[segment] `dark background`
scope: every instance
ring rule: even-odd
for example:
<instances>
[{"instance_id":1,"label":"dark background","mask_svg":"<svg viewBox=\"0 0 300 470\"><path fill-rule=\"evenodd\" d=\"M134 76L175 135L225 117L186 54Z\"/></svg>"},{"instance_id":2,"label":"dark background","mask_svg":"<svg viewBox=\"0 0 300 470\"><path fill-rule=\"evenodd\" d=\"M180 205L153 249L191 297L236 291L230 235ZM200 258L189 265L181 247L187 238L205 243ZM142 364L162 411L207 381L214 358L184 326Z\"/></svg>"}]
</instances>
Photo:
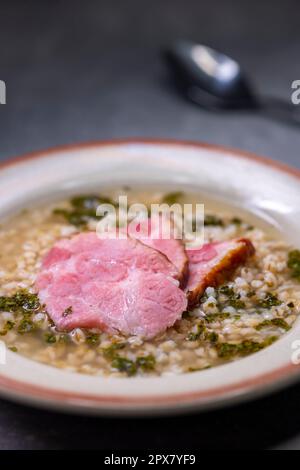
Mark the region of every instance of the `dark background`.
<instances>
[{"instance_id":1,"label":"dark background","mask_svg":"<svg viewBox=\"0 0 300 470\"><path fill-rule=\"evenodd\" d=\"M235 0L194 0L58 1L0 0L0 78L7 84L7 105L0 105L0 160L14 155L51 146L79 141L140 136L202 140L253 151L300 167L299 152L300 136L298 128L288 127L249 112L209 113L185 101L169 86L168 75L161 52L173 39L187 38L221 49L241 61L259 92L290 99L292 81L300 78L300 6L298 0ZM192 447L200 449L239 448L300 448L300 386L296 386L265 399L222 411L175 418L136 420L99 419L58 415L0 401L0 449L98 448L102 449L159 448L186 450Z\"/></svg>"}]
</instances>

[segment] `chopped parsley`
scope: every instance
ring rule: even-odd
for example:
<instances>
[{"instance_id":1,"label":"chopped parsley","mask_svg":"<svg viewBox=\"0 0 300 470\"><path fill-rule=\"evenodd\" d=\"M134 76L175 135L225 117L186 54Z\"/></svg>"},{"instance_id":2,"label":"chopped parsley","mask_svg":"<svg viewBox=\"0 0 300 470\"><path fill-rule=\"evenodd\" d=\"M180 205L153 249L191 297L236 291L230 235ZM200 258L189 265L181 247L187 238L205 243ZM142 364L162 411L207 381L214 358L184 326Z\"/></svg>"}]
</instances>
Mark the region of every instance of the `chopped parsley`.
<instances>
[{"instance_id":1,"label":"chopped parsley","mask_svg":"<svg viewBox=\"0 0 300 470\"><path fill-rule=\"evenodd\" d=\"M129 376L135 375L137 371L137 366L135 362L124 357L122 357L118 356L113 359L111 364L112 368L119 370L120 372L124 372Z\"/></svg>"},{"instance_id":2,"label":"chopped parsley","mask_svg":"<svg viewBox=\"0 0 300 470\"><path fill-rule=\"evenodd\" d=\"M205 317L205 321L209 323L214 323L212 322L220 321L226 319L230 317L230 313L228 312L219 312L217 313L211 314L207 314Z\"/></svg>"},{"instance_id":3,"label":"chopped parsley","mask_svg":"<svg viewBox=\"0 0 300 470\"><path fill-rule=\"evenodd\" d=\"M231 224L237 225L241 225L242 224L242 220L241 219L237 217L234 217L230 220Z\"/></svg>"},{"instance_id":4,"label":"chopped parsley","mask_svg":"<svg viewBox=\"0 0 300 470\"><path fill-rule=\"evenodd\" d=\"M220 343L216 345L218 354L219 357L224 358L229 358L238 354L239 350L238 348L239 346L238 344L224 343Z\"/></svg>"},{"instance_id":5,"label":"chopped parsley","mask_svg":"<svg viewBox=\"0 0 300 470\"><path fill-rule=\"evenodd\" d=\"M180 191L176 191L178 192L171 192L164 195L162 199L162 203L169 204L167 205L172 205L180 202L180 201L184 195L184 193Z\"/></svg>"},{"instance_id":6,"label":"chopped parsley","mask_svg":"<svg viewBox=\"0 0 300 470\"><path fill-rule=\"evenodd\" d=\"M290 251L288 254L288 259L287 264L288 268L292 271L292 276L300 281L300 250L295 249L295 250Z\"/></svg>"},{"instance_id":7,"label":"chopped parsley","mask_svg":"<svg viewBox=\"0 0 300 470\"><path fill-rule=\"evenodd\" d=\"M214 332L211 332L206 335L206 339L209 341L213 344L217 343L219 338L218 334Z\"/></svg>"},{"instance_id":8,"label":"chopped parsley","mask_svg":"<svg viewBox=\"0 0 300 470\"><path fill-rule=\"evenodd\" d=\"M196 331L193 331L189 332L186 338L186 340L191 341L196 341L206 332L206 328L204 324L202 323L203 324L198 324L197 327Z\"/></svg>"},{"instance_id":9,"label":"chopped parsley","mask_svg":"<svg viewBox=\"0 0 300 470\"><path fill-rule=\"evenodd\" d=\"M218 226L223 227L224 225L224 221L220 218L216 216L211 214L206 214L204 218L204 226Z\"/></svg>"},{"instance_id":10,"label":"chopped parsley","mask_svg":"<svg viewBox=\"0 0 300 470\"><path fill-rule=\"evenodd\" d=\"M135 375L138 371L140 369L145 372L154 370L156 364L156 360L152 354L145 356L141 356L137 357L136 361L130 360L124 357L116 355L113 359L111 363L112 368L117 369L121 372L125 372L129 376Z\"/></svg>"},{"instance_id":11,"label":"chopped parsley","mask_svg":"<svg viewBox=\"0 0 300 470\"><path fill-rule=\"evenodd\" d=\"M195 372L202 371L208 369L212 368L211 367L211 365L207 365L207 366L197 368L195 367L190 367L188 368L188 372Z\"/></svg>"},{"instance_id":12,"label":"chopped parsley","mask_svg":"<svg viewBox=\"0 0 300 470\"><path fill-rule=\"evenodd\" d=\"M218 334L212 331L208 331L205 325L203 324L199 324L201 325L197 325L197 329L195 332L193 331L188 334L186 338L187 341L196 341L200 339L211 342L213 345L217 342L219 338Z\"/></svg>"},{"instance_id":13,"label":"chopped parsley","mask_svg":"<svg viewBox=\"0 0 300 470\"><path fill-rule=\"evenodd\" d=\"M61 334L59 335L57 340L59 341L57 342L64 343L69 343L71 340L69 335L65 333L66 334Z\"/></svg>"},{"instance_id":14,"label":"chopped parsley","mask_svg":"<svg viewBox=\"0 0 300 470\"><path fill-rule=\"evenodd\" d=\"M99 345L100 341L100 335L96 333L89 333L86 337L86 343L90 345L95 346Z\"/></svg>"},{"instance_id":15,"label":"chopped parsley","mask_svg":"<svg viewBox=\"0 0 300 470\"><path fill-rule=\"evenodd\" d=\"M220 293L230 298L233 298L235 294L233 288L228 286L229 285L226 285L222 286L219 290Z\"/></svg>"},{"instance_id":16,"label":"chopped parsley","mask_svg":"<svg viewBox=\"0 0 300 470\"><path fill-rule=\"evenodd\" d=\"M36 328L36 326L31 320L24 318L19 324L17 329L18 333L23 334L33 332Z\"/></svg>"},{"instance_id":17,"label":"chopped parsley","mask_svg":"<svg viewBox=\"0 0 300 470\"><path fill-rule=\"evenodd\" d=\"M0 330L0 336L5 336L8 332L9 331L14 327L15 323L11 321L6 321L6 322L2 330Z\"/></svg>"},{"instance_id":18,"label":"chopped parsley","mask_svg":"<svg viewBox=\"0 0 300 470\"><path fill-rule=\"evenodd\" d=\"M112 199L105 196L95 195L80 195L72 198L71 198L70 202L73 207L80 210L92 210L96 212L97 208L100 204L110 204L115 205L115 203Z\"/></svg>"},{"instance_id":19,"label":"chopped parsley","mask_svg":"<svg viewBox=\"0 0 300 470\"><path fill-rule=\"evenodd\" d=\"M53 214L61 216L65 218L67 222L74 226L83 228L88 223L90 219L95 219L99 220L103 216L97 216L96 212L99 205L104 204L111 204L115 206L116 204L113 200L107 197L95 195L84 195L73 197L70 201L71 209L59 208L54 209Z\"/></svg>"},{"instance_id":20,"label":"chopped parsley","mask_svg":"<svg viewBox=\"0 0 300 470\"><path fill-rule=\"evenodd\" d=\"M249 299L250 298L254 296L255 295L255 291L254 290L250 290L246 295Z\"/></svg>"},{"instance_id":21,"label":"chopped parsley","mask_svg":"<svg viewBox=\"0 0 300 470\"><path fill-rule=\"evenodd\" d=\"M191 341L197 341L199 338L201 334L202 333L195 332L191 332L187 334L186 340Z\"/></svg>"},{"instance_id":22,"label":"chopped parsley","mask_svg":"<svg viewBox=\"0 0 300 470\"><path fill-rule=\"evenodd\" d=\"M116 343L112 343L111 345L107 347L102 349L102 352L105 357L109 359L113 359L113 358L117 357L117 351L121 349L125 348L126 344L127 343L117 342Z\"/></svg>"},{"instance_id":23,"label":"chopped parsley","mask_svg":"<svg viewBox=\"0 0 300 470\"><path fill-rule=\"evenodd\" d=\"M265 320L257 325L255 328L255 329L259 331L264 328L267 327L271 327L273 326L281 328L287 331L291 328L290 326L284 319L280 318L272 318L274 319L266 320Z\"/></svg>"},{"instance_id":24,"label":"chopped parsley","mask_svg":"<svg viewBox=\"0 0 300 470\"><path fill-rule=\"evenodd\" d=\"M48 332L44 334L44 338L46 342L46 343L51 344L52 344L56 343L57 339L55 334Z\"/></svg>"},{"instance_id":25,"label":"chopped parsley","mask_svg":"<svg viewBox=\"0 0 300 470\"><path fill-rule=\"evenodd\" d=\"M37 295L32 293L25 289L21 289L11 296L0 296L0 310L4 311L27 314L26 313L30 314L38 310L41 306Z\"/></svg>"},{"instance_id":26,"label":"chopped parsley","mask_svg":"<svg viewBox=\"0 0 300 470\"><path fill-rule=\"evenodd\" d=\"M136 363L137 367L142 369L144 371L150 371L154 369L155 367L156 362L155 357L151 354L150 354L146 356L139 356L136 361Z\"/></svg>"},{"instance_id":27,"label":"chopped parsley","mask_svg":"<svg viewBox=\"0 0 300 470\"><path fill-rule=\"evenodd\" d=\"M237 344L233 343L216 343L216 347L218 355L221 358L228 359L232 358L236 356L244 356L252 353L257 352L272 344L272 343L278 339L277 335L266 338L263 342L258 342L249 340L245 340L242 342Z\"/></svg>"},{"instance_id":28,"label":"chopped parsley","mask_svg":"<svg viewBox=\"0 0 300 470\"><path fill-rule=\"evenodd\" d=\"M245 302L241 301L238 297L237 295L236 297L229 300L229 305L234 308L238 310L238 309L242 309L246 307Z\"/></svg>"},{"instance_id":29,"label":"chopped parsley","mask_svg":"<svg viewBox=\"0 0 300 470\"><path fill-rule=\"evenodd\" d=\"M112 344L108 347L102 349L104 357L111 361L111 367L125 373L129 376L135 375L139 371L137 370L142 370L144 372L151 371L155 369L156 361L154 355L150 354L143 356L138 356L135 361L119 355L120 350L126 347L126 343L117 342Z\"/></svg>"},{"instance_id":30,"label":"chopped parsley","mask_svg":"<svg viewBox=\"0 0 300 470\"><path fill-rule=\"evenodd\" d=\"M262 308L269 309L274 306L278 306L282 304L282 303L275 294L268 292L265 297L266 298L262 299L258 302L258 306Z\"/></svg>"},{"instance_id":31,"label":"chopped parsley","mask_svg":"<svg viewBox=\"0 0 300 470\"><path fill-rule=\"evenodd\" d=\"M43 307L40 303L37 294L32 293L25 289L20 289L11 296L0 296L0 311L11 312L15 314L19 317L16 323L15 322L7 321L3 329L0 333L1 335L5 335L11 329L15 327L17 332L21 334L29 333L37 329L38 325L31 320L32 315L40 311Z\"/></svg>"},{"instance_id":32,"label":"chopped parsley","mask_svg":"<svg viewBox=\"0 0 300 470\"><path fill-rule=\"evenodd\" d=\"M218 292L228 297L228 305L236 309L242 309L246 307L245 302L241 301L240 299L240 295L235 293L232 287L230 287L226 285L225 285L220 288Z\"/></svg>"},{"instance_id":33,"label":"chopped parsley","mask_svg":"<svg viewBox=\"0 0 300 470\"><path fill-rule=\"evenodd\" d=\"M263 343L264 347L268 346L274 343L278 338L277 336L271 336L267 338L266 338Z\"/></svg>"}]
</instances>

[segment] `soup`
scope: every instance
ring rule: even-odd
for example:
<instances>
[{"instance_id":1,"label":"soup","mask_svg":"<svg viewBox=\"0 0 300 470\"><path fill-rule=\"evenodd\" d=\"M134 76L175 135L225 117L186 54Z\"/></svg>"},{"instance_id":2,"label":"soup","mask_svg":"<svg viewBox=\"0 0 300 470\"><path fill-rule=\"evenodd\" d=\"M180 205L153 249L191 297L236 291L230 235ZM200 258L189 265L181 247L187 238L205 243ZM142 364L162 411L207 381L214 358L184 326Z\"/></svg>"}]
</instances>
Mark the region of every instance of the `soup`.
<instances>
[{"instance_id":1,"label":"soup","mask_svg":"<svg viewBox=\"0 0 300 470\"><path fill-rule=\"evenodd\" d=\"M199 371L235 360L269 346L291 328L299 313L300 297L300 253L287 244L278 230L262 219L239 208L216 201L207 196L193 192L166 192L156 188L142 189L123 188L105 192L105 197L83 196L30 208L2 223L0 235L2 250L0 261L1 288L0 293L0 330L1 338L10 350L34 360L56 367L80 373L105 376L147 376L177 374ZM129 204L137 202L145 204L147 208L153 203L167 202L180 204L200 202L205 204L204 231L204 244L225 243L232 240L248 240L255 247L255 253L233 268L222 280L206 286L194 306L186 308L172 326L150 337L103 328L58 328L36 289L36 280L46 255L59 240L72 239L79 233L85 234L94 232L99 221L95 214L95 207L100 202L111 203L116 207L118 194L127 194ZM65 318L72 317L72 304L62 313Z\"/></svg>"}]
</instances>

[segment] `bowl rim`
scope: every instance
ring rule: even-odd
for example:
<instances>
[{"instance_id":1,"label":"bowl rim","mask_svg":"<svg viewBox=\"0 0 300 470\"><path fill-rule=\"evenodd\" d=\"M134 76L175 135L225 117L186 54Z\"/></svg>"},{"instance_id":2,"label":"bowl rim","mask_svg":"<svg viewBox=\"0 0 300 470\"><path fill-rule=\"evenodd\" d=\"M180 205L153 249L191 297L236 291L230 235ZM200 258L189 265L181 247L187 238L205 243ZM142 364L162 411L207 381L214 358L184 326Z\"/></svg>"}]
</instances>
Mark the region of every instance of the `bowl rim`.
<instances>
[{"instance_id":1,"label":"bowl rim","mask_svg":"<svg viewBox=\"0 0 300 470\"><path fill-rule=\"evenodd\" d=\"M174 393L162 396L152 395L137 397L103 396L99 395L58 390L35 385L9 378L0 374L0 389L7 397L11 396L31 402L61 403L60 408L69 404L73 407L78 402L82 408L95 408L110 405L122 407L127 405L131 410L136 407L155 405L159 408L166 406L183 405L181 406L195 405L197 401L204 402L208 399L210 403L217 401L222 397L222 405L226 401L230 401L230 397L238 395L240 400L249 393L259 395L270 389L276 389L285 384L295 381L297 377L297 367L290 362L285 365L273 370L250 379L246 379L232 384L200 391L181 393ZM228 156L250 160L288 174L300 179L300 170L267 157L261 156L250 152L229 147L202 142L190 141L175 139L124 138L107 140L91 141L56 146L43 150L26 153L20 156L11 157L7 160L0 162L0 171L27 161L45 158L58 153L70 154L74 151L92 148L114 146L135 145L143 145L174 146L195 148L218 152L223 157ZM209 406L206 402L205 407Z\"/></svg>"}]
</instances>

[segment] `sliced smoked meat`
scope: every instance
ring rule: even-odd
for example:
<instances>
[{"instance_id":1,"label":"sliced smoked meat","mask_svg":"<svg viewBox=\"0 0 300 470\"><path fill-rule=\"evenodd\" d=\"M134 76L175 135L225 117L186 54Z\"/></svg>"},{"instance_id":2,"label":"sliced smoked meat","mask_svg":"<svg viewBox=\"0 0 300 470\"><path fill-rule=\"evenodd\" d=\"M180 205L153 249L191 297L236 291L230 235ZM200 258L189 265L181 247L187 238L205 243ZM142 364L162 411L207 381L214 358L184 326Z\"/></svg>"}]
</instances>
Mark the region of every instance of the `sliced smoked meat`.
<instances>
[{"instance_id":1,"label":"sliced smoked meat","mask_svg":"<svg viewBox=\"0 0 300 470\"><path fill-rule=\"evenodd\" d=\"M58 241L43 260L42 267L35 284L41 302L46 305L47 311L59 330L70 330L74 328L97 328L111 333L120 332L127 335L139 335L150 338L164 331L180 318L187 305L186 294L179 288L177 279L178 272L175 266L161 253L133 239L98 238L95 233L85 233L73 236L71 239Z\"/></svg>"},{"instance_id":2,"label":"sliced smoked meat","mask_svg":"<svg viewBox=\"0 0 300 470\"><path fill-rule=\"evenodd\" d=\"M189 276L186 288L189 308L195 307L198 303L205 290L208 286L216 287L225 281L237 267L245 263L249 256L254 255L254 248L250 240L246 239L236 239L228 241L208 243L203 245L200 249L187 250L189 262Z\"/></svg>"},{"instance_id":3,"label":"sliced smoked meat","mask_svg":"<svg viewBox=\"0 0 300 470\"><path fill-rule=\"evenodd\" d=\"M139 240L144 244L157 250L164 254L177 268L179 272L179 279L181 287L184 287L186 283L188 274L188 259L182 239L176 238L176 231L172 219L161 215L154 215L152 218L129 226L129 232L130 236Z\"/></svg>"}]
</instances>

